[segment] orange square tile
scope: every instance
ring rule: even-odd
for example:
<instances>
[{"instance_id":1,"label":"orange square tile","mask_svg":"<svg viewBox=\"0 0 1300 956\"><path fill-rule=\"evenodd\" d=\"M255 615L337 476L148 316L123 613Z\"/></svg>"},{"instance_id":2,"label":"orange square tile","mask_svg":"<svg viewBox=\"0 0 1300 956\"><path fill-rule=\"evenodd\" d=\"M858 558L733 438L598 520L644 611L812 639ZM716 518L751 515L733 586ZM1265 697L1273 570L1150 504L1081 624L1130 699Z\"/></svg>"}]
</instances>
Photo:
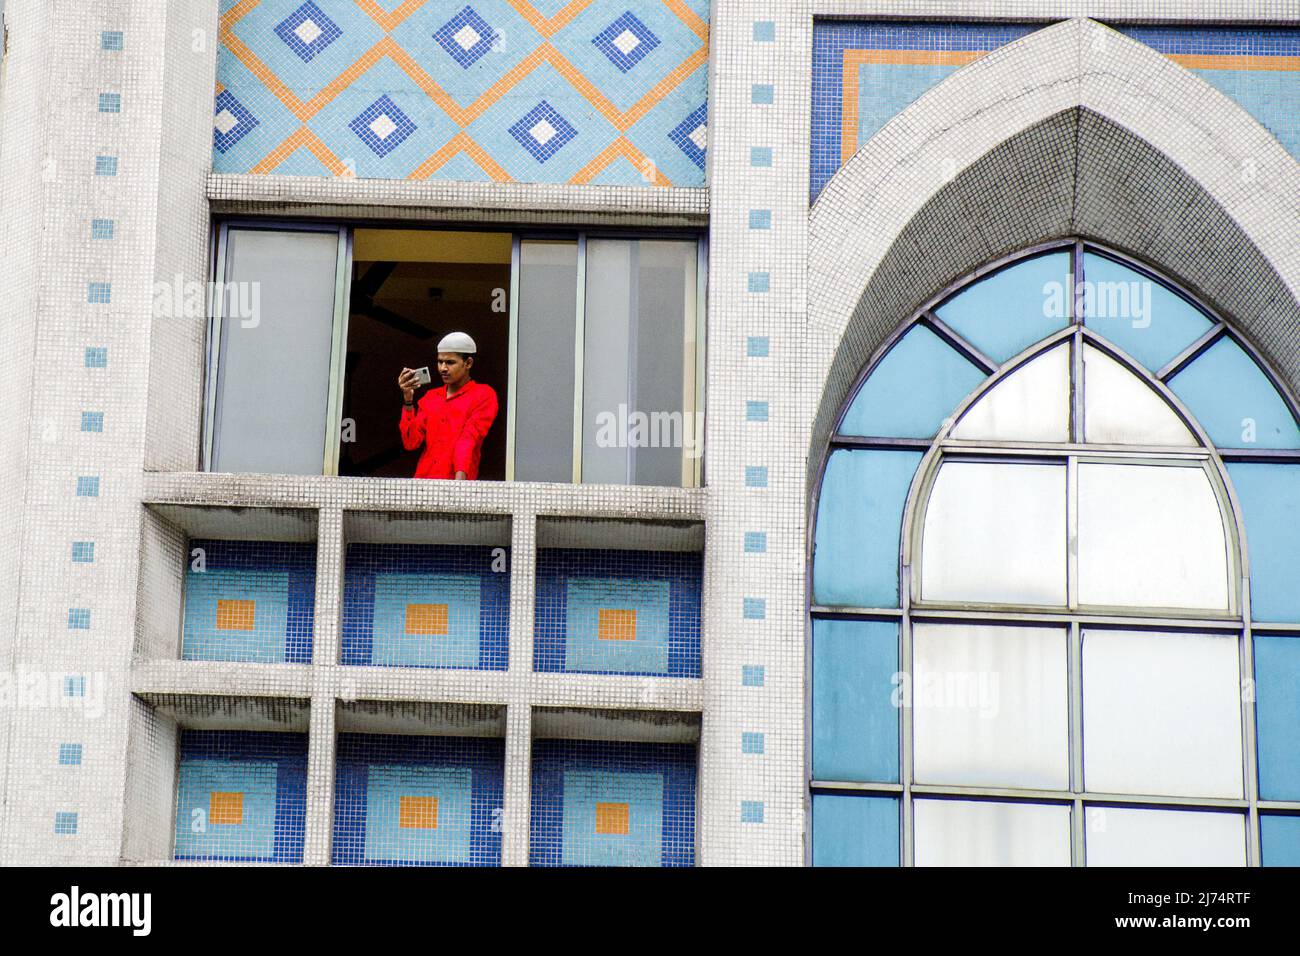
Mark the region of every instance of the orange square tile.
<instances>
[{"instance_id":1,"label":"orange square tile","mask_svg":"<svg viewBox=\"0 0 1300 956\"><path fill-rule=\"evenodd\" d=\"M448 631L448 623L449 609L447 604L408 604L406 608L405 633L413 635L446 635Z\"/></svg>"},{"instance_id":2,"label":"orange square tile","mask_svg":"<svg viewBox=\"0 0 1300 956\"><path fill-rule=\"evenodd\" d=\"M208 820L209 824L236 825L243 824L243 804L244 794L240 792L212 792L210 796Z\"/></svg>"},{"instance_id":3,"label":"orange square tile","mask_svg":"<svg viewBox=\"0 0 1300 956\"><path fill-rule=\"evenodd\" d=\"M219 599L217 603L216 626L218 630L229 630L252 631L255 625L255 600L241 600Z\"/></svg>"},{"instance_id":4,"label":"orange square tile","mask_svg":"<svg viewBox=\"0 0 1300 956\"><path fill-rule=\"evenodd\" d=\"M625 835L629 833L630 815L630 807L628 803L603 802L596 802L596 820L595 829L597 834L606 834Z\"/></svg>"},{"instance_id":5,"label":"orange square tile","mask_svg":"<svg viewBox=\"0 0 1300 956\"><path fill-rule=\"evenodd\" d=\"M438 798L426 796L401 796L399 800L399 828L438 829Z\"/></svg>"},{"instance_id":6,"label":"orange square tile","mask_svg":"<svg viewBox=\"0 0 1300 956\"><path fill-rule=\"evenodd\" d=\"M625 609L607 609L601 608L598 612L598 636L599 640L632 641L636 640L636 611Z\"/></svg>"}]
</instances>

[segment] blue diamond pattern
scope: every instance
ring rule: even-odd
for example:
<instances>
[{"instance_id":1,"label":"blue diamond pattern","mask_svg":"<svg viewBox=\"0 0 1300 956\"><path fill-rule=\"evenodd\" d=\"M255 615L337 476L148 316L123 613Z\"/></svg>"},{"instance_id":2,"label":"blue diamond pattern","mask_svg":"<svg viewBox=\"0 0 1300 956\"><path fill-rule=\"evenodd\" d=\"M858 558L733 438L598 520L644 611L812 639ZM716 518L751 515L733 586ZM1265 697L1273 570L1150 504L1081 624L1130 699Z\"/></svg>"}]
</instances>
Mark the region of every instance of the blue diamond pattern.
<instances>
[{"instance_id":1,"label":"blue diamond pattern","mask_svg":"<svg viewBox=\"0 0 1300 956\"><path fill-rule=\"evenodd\" d=\"M472 7L466 6L450 20L434 33L433 37L462 68L468 69L490 50L496 43L498 34ZM471 29L478 37L467 49L456 38L467 28Z\"/></svg>"},{"instance_id":2,"label":"blue diamond pattern","mask_svg":"<svg viewBox=\"0 0 1300 956\"><path fill-rule=\"evenodd\" d=\"M415 124L387 95L383 95L349 124L349 128L378 156L382 158L400 145L417 129ZM394 127L386 136L381 136L370 127L381 117L387 117Z\"/></svg>"},{"instance_id":3,"label":"blue diamond pattern","mask_svg":"<svg viewBox=\"0 0 1300 956\"><path fill-rule=\"evenodd\" d=\"M540 163L544 163L548 160L577 135L577 130L546 101L542 100L539 104L508 129L510 133ZM555 131L549 136L538 136L543 130L534 132L539 123L544 121Z\"/></svg>"},{"instance_id":4,"label":"blue diamond pattern","mask_svg":"<svg viewBox=\"0 0 1300 956\"><path fill-rule=\"evenodd\" d=\"M640 20L627 10L591 41L620 71L626 73L660 44L659 38ZM626 52L614 42L625 34L629 34L629 40L634 38L636 42Z\"/></svg>"},{"instance_id":5,"label":"blue diamond pattern","mask_svg":"<svg viewBox=\"0 0 1300 956\"><path fill-rule=\"evenodd\" d=\"M707 133L707 104L702 104L693 111L676 127L669 134L670 140L678 146L696 166L703 170L705 166L705 150L699 147L690 136L698 129L702 129Z\"/></svg>"},{"instance_id":6,"label":"blue diamond pattern","mask_svg":"<svg viewBox=\"0 0 1300 956\"><path fill-rule=\"evenodd\" d=\"M218 151L225 153L258 125L258 121L247 108L242 105L227 89L216 97L214 112L214 121L224 113L227 113L237 121L224 132L214 124L214 146Z\"/></svg>"},{"instance_id":7,"label":"blue diamond pattern","mask_svg":"<svg viewBox=\"0 0 1300 956\"><path fill-rule=\"evenodd\" d=\"M308 0L275 27L275 32L303 62L309 62L317 55L342 35L342 29L322 11L315 3ZM310 42L306 42L297 31L307 22L313 23L319 32Z\"/></svg>"}]
</instances>

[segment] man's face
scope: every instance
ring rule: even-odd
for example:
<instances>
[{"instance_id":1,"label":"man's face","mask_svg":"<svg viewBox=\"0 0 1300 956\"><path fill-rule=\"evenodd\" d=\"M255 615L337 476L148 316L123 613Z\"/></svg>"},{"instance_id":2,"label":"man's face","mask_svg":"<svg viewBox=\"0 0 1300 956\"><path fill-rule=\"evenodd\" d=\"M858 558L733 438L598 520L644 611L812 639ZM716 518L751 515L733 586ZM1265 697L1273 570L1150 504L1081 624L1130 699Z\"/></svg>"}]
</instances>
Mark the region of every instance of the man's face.
<instances>
[{"instance_id":1,"label":"man's face","mask_svg":"<svg viewBox=\"0 0 1300 956\"><path fill-rule=\"evenodd\" d=\"M437 366L440 377L444 384L458 386L467 378L473 359L461 356L459 353L441 352L437 356Z\"/></svg>"}]
</instances>

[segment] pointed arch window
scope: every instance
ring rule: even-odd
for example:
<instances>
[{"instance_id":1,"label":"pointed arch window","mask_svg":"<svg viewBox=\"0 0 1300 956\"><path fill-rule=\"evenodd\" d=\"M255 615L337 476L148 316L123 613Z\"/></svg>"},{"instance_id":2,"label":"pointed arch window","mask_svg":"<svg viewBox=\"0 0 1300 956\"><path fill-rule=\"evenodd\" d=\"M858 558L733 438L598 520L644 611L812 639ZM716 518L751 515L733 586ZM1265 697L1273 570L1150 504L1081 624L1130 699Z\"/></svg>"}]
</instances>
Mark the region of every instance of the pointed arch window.
<instances>
[{"instance_id":1,"label":"pointed arch window","mask_svg":"<svg viewBox=\"0 0 1300 956\"><path fill-rule=\"evenodd\" d=\"M827 454L816 501L810 586L810 862L897 865L1257 864L1300 856L1300 747L1290 729L1300 714L1300 590L1284 582L1300 561L1300 436L1293 401L1241 337L1199 301L1168 280L1111 250L1072 240L1034 249L981 270L906 322L869 363L841 415Z\"/></svg>"}]
</instances>

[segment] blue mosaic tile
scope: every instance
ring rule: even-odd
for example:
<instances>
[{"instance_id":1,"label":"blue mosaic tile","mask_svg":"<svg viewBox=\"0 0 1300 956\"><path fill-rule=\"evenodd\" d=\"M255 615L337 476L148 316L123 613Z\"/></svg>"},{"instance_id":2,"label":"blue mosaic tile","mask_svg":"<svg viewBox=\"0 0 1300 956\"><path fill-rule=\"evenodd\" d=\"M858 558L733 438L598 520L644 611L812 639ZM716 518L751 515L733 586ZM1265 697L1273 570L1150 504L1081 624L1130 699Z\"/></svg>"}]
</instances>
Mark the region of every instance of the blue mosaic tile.
<instances>
[{"instance_id":1,"label":"blue mosaic tile","mask_svg":"<svg viewBox=\"0 0 1300 956\"><path fill-rule=\"evenodd\" d=\"M765 532L746 532L744 536L744 551L747 553L762 553L766 552L767 546L767 537Z\"/></svg>"},{"instance_id":2,"label":"blue mosaic tile","mask_svg":"<svg viewBox=\"0 0 1300 956\"><path fill-rule=\"evenodd\" d=\"M775 21L765 20L763 21L754 21L752 27L752 38L754 42L775 42L776 30L776 26Z\"/></svg>"},{"instance_id":3,"label":"blue mosaic tile","mask_svg":"<svg viewBox=\"0 0 1300 956\"><path fill-rule=\"evenodd\" d=\"M302 862L305 827L307 735L291 733L234 731L204 731L183 729L180 734L175 823L174 859L296 863ZM238 795L238 814L225 813L225 822L213 821L214 794Z\"/></svg>"},{"instance_id":4,"label":"blue mosaic tile","mask_svg":"<svg viewBox=\"0 0 1300 956\"><path fill-rule=\"evenodd\" d=\"M90 282L87 288L87 302L91 304L111 304L111 284L104 282Z\"/></svg>"},{"instance_id":5,"label":"blue mosaic tile","mask_svg":"<svg viewBox=\"0 0 1300 956\"><path fill-rule=\"evenodd\" d=\"M349 127L375 155L382 158L402 144L417 128L413 121L386 94L380 97L349 123Z\"/></svg>"},{"instance_id":6,"label":"blue mosaic tile","mask_svg":"<svg viewBox=\"0 0 1300 956\"><path fill-rule=\"evenodd\" d=\"M744 597L742 604L743 618L753 620L760 620L765 619L765 599L752 597Z\"/></svg>"},{"instance_id":7,"label":"blue mosaic tile","mask_svg":"<svg viewBox=\"0 0 1300 956\"><path fill-rule=\"evenodd\" d=\"M497 549L486 546L356 544L347 547L344 578L341 662L345 664L506 670L508 661L510 571L493 571ZM425 635L406 633L406 604L447 605L447 634Z\"/></svg>"},{"instance_id":8,"label":"blue mosaic tile","mask_svg":"<svg viewBox=\"0 0 1300 956\"><path fill-rule=\"evenodd\" d=\"M656 674L674 677L700 677L700 599L702 583L702 556L695 552L663 552L581 549L543 549L538 552L535 615L534 669L541 672ZM600 639L598 631L600 609L633 613L635 636L618 639Z\"/></svg>"},{"instance_id":9,"label":"blue mosaic tile","mask_svg":"<svg viewBox=\"0 0 1300 956\"><path fill-rule=\"evenodd\" d=\"M115 231L115 222L111 219L92 219L91 236L92 240L113 240Z\"/></svg>"},{"instance_id":10,"label":"blue mosaic tile","mask_svg":"<svg viewBox=\"0 0 1300 956\"><path fill-rule=\"evenodd\" d=\"M71 698L80 698L85 696L86 684L86 679L84 675L71 675L64 678L64 696Z\"/></svg>"},{"instance_id":11,"label":"blue mosaic tile","mask_svg":"<svg viewBox=\"0 0 1300 956\"><path fill-rule=\"evenodd\" d=\"M501 826L504 786L504 741L497 739L351 734L338 735L332 864L337 865L394 866L501 866ZM402 797L424 800L423 816L416 809L402 826ZM430 813L429 799L437 801Z\"/></svg>"},{"instance_id":12,"label":"blue mosaic tile","mask_svg":"<svg viewBox=\"0 0 1300 956\"><path fill-rule=\"evenodd\" d=\"M95 175L106 177L116 176L118 172L118 158L114 156L101 155L96 157L95 168Z\"/></svg>"},{"instance_id":13,"label":"blue mosaic tile","mask_svg":"<svg viewBox=\"0 0 1300 956\"><path fill-rule=\"evenodd\" d=\"M751 88L751 103L755 105L772 105L774 102L774 86L771 84L753 84Z\"/></svg>"},{"instance_id":14,"label":"blue mosaic tile","mask_svg":"<svg viewBox=\"0 0 1300 956\"><path fill-rule=\"evenodd\" d=\"M308 0L275 27L275 33L305 64L309 62L343 34L341 28L314 3Z\"/></svg>"},{"instance_id":15,"label":"blue mosaic tile","mask_svg":"<svg viewBox=\"0 0 1300 956\"><path fill-rule=\"evenodd\" d=\"M217 95L214 106L214 148L221 153L225 153L257 127L259 122L249 109L242 104L230 91L226 90Z\"/></svg>"},{"instance_id":16,"label":"blue mosaic tile","mask_svg":"<svg viewBox=\"0 0 1300 956\"><path fill-rule=\"evenodd\" d=\"M117 93L101 93L98 97L98 111L102 113L121 113L121 95Z\"/></svg>"},{"instance_id":17,"label":"blue mosaic tile","mask_svg":"<svg viewBox=\"0 0 1300 956\"><path fill-rule=\"evenodd\" d=\"M58 752L58 764L66 766L76 766L81 765L83 757L83 745L79 744L74 744L67 743L60 744Z\"/></svg>"},{"instance_id":18,"label":"blue mosaic tile","mask_svg":"<svg viewBox=\"0 0 1300 956\"><path fill-rule=\"evenodd\" d=\"M81 476L77 478L75 495L79 497L95 497L99 495L100 491L100 478L97 476Z\"/></svg>"},{"instance_id":19,"label":"blue mosaic tile","mask_svg":"<svg viewBox=\"0 0 1300 956\"><path fill-rule=\"evenodd\" d=\"M750 166L759 168L770 167L773 165L773 151L771 147L752 147L750 151Z\"/></svg>"},{"instance_id":20,"label":"blue mosaic tile","mask_svg":"<svg viewBox=\"0 0 1300 956\"><path fill-rule=\"evenodd\" d=\"M772 227L772 214L771 210L756 210L749 211L749 228L752 230L770 230Z\"/></svg>"},{"instance_id":21,"label":"blue mosaic tile","mask_svg":"<svg viewBox=\"0 0 1300 956\"><path fill-rule=\"evenodd\" d=\"M85 608L70 608L68 616L68 630L86 630L90 629L91 623L91 613L89 609Z\"/></svg>"},{"instance_id":22,"label":"blue mosaic tile","mask_svg":"<svg viewBox=\"0 0 1300 956\"><path fill-rule=\"evenodd\" d=\"M104 413L98 411L81 413L80 428L81 432L88 432L99 433L103 432L104 426Z\"/></svg>"},{"instance_id":23,"label":"blue mosaic tile","mask_svg":"<svg viewBox=\"0 0 1300 956\"><path fill-rule=\"evenodd\" d=\"M764 804L760 801L742 801L741 806L741 822L745 823L760 824L764 822Z\"/></svg>"},{"instance_id":24,"label":"blue mosaic tile","mask_svg":"<svg viewBox=\"0 0 1300 956\"><path fill-rule=\"evenodd\" d=\"M743 753L748 754L763 754L765 751L765 739L764 734L757 732L742 732L742 741L741 748Z\"/></svg>"},{"instance_id":25,"label":"blue mosaic tile","mask_svg":"<svg viewBox=\"0 0 1300 956\"><path fill-rule=\"evenodd\" d=\"M767 402L763 401L755 401L751 400L746 402L746 420L750 422L767 422L769 419L769 406Z\"/></svg>"},{"instance_id":26,"label":"blue mosaic tile","mask_svg":"<svg viewBox=\"0 0 1300 956\"><path fill-rule=\"evenodd\" d=\"M529 866L642 866L687 867L694 865L696 767L696 747L688 744L652 744L600 741L536 740L533 746ZM602 826L602 810L611 806L622 811L622 819Z\"/></svg>"},{"instance_id":27,"label":"blue mosaic tile","mask_svg":"<svg viewBox=\"0 0 1300 956\"><path fill-rule=\"evenodd\" d=\"M746 487L755 488L766 488L768 485L768 470L766 466L745 466L745 483Z\"/></svg>"},{"instance_id":28,"label":"blue mosaic tile","mask_svg":"<svg viewBox=\"0 0 1300 956\"><path fill-rule=\"evenodd\" d=\"M61 835L75 835L78 831L78 814L75 812L56 812L53 825L54 833Z\"/></svg>"},{"instance_id":29,"label":"blue mosaic tile","mask_svg":"<svg viewBox=\"0 0 1300 956\"><path fill-rule=\"evenodd\" d=\"M752 272L748 274L747 289L750 293L766 293L770 291L770 274L766 272Z\"/></svg>"},{"instance_id":30,"label":"blue mosaic tile","mask_svg":"<svg viewBox=\"0 0 1300 956\"><path fill-rule=\"evenodd\" d=\"M316 553L315 543L190 539L187 550L181 658L188 660L224 660L267 663L311 663L314 622ZM225 628L218 612L222 601L249 602L252 620L225 621ZM202 563L196 569L194 551L201 551Z\"/></svg>"},{"instance_id":31,"label":"blue mosaic tile","mask_svg":"<svg viewBox=\"0 0 1300 956\"><path fill-rule=\"evenodd\" d=\"M746 350L747 348L747 357L754 358L766 358L769 354L769 337L751 336L747 338Z\"/></svg>"},{"instance_id":32,"label":"blue mosaic tile","mask_svg":"<svg viewBox=\"0 0 1300 956\"><path fill-rule=\"evenodd\" d=\"M107 347L87 347L84 352L84 364L86 368L103 368L107 367L108 353Z\"/></svg>"},{"instance_id":33,"label":"blue mosaic tile","mask_svg":"<svg viewBox=\"0 0 1300 956\"><path fill-rule=\"evenodd\" d=\"M103 31L100 36L101 50L113 52L122 51L124 48L124 35L122 31Z\"/></svg>"},{"instance_id":34,"label":"blue mosaic tile","mask_svg":"<svg viewBox=\"0 0 1300 956\"><path fill-rule=\"evenodd\" d=\"M93 541L73 541L71 548L71 561L75 563L92 563L94 559L95 546Z\"/></svg>"},{"instance_id":35,"label":"blue mosaic tile","mask_svg":"<svg viewBox=\"0 0 1300 956\"><path fill-rule=\"evenodd\" d=\"M433 34L434 38L463 69L469 69L498 43L498 33L481 15L470 6L466 6Z\"/></svg>"},{"instance_id":36,"label":"blue mosaic tile","mask_svg":"<svg viewBox=\"0 0 1300 956\"><path fill-rule=\"evenodd\" d=\"M669 132L669 139L702 171L705 167L708 131L707 122L707 104L702 104L693 110L675 127Z\"/></svg>"},{"instance_id":37,"label":"blue mosaic tile","mask_svg":"<svg viewBox=\"0 0 1300 956\"><path fill-rule=\"evenodd\" d=\"M750 687L760 687L764 686L765 678L765 668L761 665L742 665L742 685Z\"/></svg>"},{"instance_id":38,"label":"blue mosaic tile","mask_svg":"<svg viewBox=\"0 0 1300 956\"><path fill-rule=\"evenodd\" d=\"M592 43L622 72L627 73L660 44L659 38L639 19L628 10L612 22L593 39Z\"/></svg>"},{"instance_id":39,"label":"blue mosaic tile","mask_svg":"<svg viewBox=\"0 0 1300 956\"><path fill-rule=\"evenodd\" d=\"M565 145L578 135L577 129L555 110L546 100L542 101L509 128L510 134L540 163L546 163Z\"/></svg>"}]
</instances>

